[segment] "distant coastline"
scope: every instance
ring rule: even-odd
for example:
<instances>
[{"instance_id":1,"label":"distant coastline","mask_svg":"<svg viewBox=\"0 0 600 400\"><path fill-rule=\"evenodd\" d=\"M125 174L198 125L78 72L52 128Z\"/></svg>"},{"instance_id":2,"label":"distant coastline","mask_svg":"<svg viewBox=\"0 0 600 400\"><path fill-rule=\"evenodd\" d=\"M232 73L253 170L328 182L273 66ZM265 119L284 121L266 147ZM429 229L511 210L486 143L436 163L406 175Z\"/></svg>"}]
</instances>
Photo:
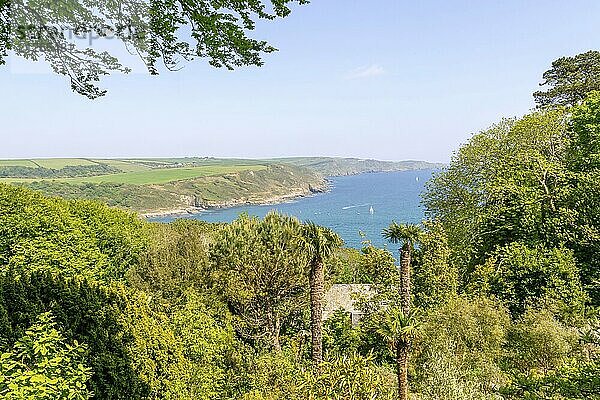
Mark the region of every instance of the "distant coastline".
<instances>
[{"instance_id":1,"label":"distant coastline","mask_svg":"<svg viewBox=\"0 0 600 400\"><path fill-rule=\"evenodd\" d=\"M323 184L316 187L311 187L307 190L298 190L290 193L278 195L262 199L236 199L220 202L212 202L196 206L184 207L172 209L159 210L147 212L140 212L139 215L144 218L150 220L154 219L167 218L186 217L217 209L221 209L238 207L250 205L257 206L273 205L286 203L320 194L326 193L330 191L332 187L330 178L385 173L430 170L435 170L443 167L445 164L431 164L426 168L417 168L413 169L407 168L380 170L354 171L335 175L331 175L323 178Z\"/></svg>"},{"instance_id":2,"label":"distant coastline","mask_svg":"<svg viewBox=\"0 0 600 400\"><path fill-rule=\"evenodd\" d=\"M381 230L393 220L400 222L415 223L422 221L424 217L420 195L435 169L367 173L328 177L328 192L317 195L304 195L297 198L281 199L275 202L266 203L227 204L220 208L197 209L182 213L152 216L149 222L169 223L179 219L189 219L203 221L210 223L226 223L235 220L242 213L261 218L273 210L295 217L302 221L310 220L320 225L332 228L343 238L346 246L358 249L362 248L366 239L378 246L385 246L385 241L381 236Z\"/></svg>"},{"instance_id":3,"label":"distant coastline","mask_svg":"<svg viewBox=\"0 0 600 400\"><path fill-rule=\"evenodd\" d=\"M230 208L247 205L272 205L285 203L304 198L328 192L331 188L329 180L325 178L323 186L317 187L311 187L307 190L298 191L286 194L278 195L264 199L237 199L221 202L217 202L206 204L199 206L192 206L184 208L160 210L149 212L143 212L138 214L145 219L152 219L166 217L188 216L216 209Z\"/></svg>"},{"instance_id":4,"label":"distant coastline","mask_svg":"<svg viewBox=\"0 0 600 400\"><path fill-rule=\"evenodd\" d=\"M100 201L108 205L134 212L145 218L156 218L180 215L184 216L201 213L211 209L228 208L247 205L267 205L291 201L328 190L329 185L326 177L336 177L374 173L437 169L443 164L412 160L400 161L383 161L371 159L324 157L301 157L266 159L233 159L205 157L190 157L186 158L120 159L93 159L83 158L0 160L0 182L28 187L50 196L56 196L68 199L83 199Z\"/></svg>"}]
</instances>

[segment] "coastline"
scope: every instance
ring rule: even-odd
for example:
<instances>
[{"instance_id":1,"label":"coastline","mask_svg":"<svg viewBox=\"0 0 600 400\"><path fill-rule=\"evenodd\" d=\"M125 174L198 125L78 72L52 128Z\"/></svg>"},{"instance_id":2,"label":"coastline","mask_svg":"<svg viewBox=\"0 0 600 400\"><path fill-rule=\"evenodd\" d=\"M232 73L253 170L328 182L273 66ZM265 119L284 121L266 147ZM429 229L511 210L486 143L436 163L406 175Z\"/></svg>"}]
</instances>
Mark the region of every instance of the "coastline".
<instances>
[{"instance_id":1,"label":"coastline","mask_svg":"<svg viewBox=\"0 0 600 400\"><path fill-rule=\"evenodd\" d=\"M172 217L172 218L189 216L216 209L230 208L247 205L272 205L285 203L323 193L331 191L331 183L330 178L361 175L366 174L400 172L425 170L429 168L418 168L416 169L403 169L373 170L349 172L343 174L329 175L323 178L323 183L317 187L312 186L281 195L277 195L264 199L238 199L220 202L209 203L205 203L199 206L190 206L186 207L145 212L137 212L141 217L148 220Z\"/></svg>"},{"instance_id":2,"label":"coastline","mask_svg":"<svg viewBox=\"0 0 600 400\"><path fill-rule=\"evenodd\" d=\"M329 179L324 178L323 185L315 188L311 186L307 189L293 191L293 192L280 195L276 195L265 199L236 199L220 202L214 202L206 203L201 206L191 206L183 208L161 210L146 212L138 212L138 215L146 220L158 218L185 216L193 215L216 209L230 208L247 205L272 205L290 202L298 199L305 198L324 193L330 191L331 187Z\"/></svg>"}]
</instances>

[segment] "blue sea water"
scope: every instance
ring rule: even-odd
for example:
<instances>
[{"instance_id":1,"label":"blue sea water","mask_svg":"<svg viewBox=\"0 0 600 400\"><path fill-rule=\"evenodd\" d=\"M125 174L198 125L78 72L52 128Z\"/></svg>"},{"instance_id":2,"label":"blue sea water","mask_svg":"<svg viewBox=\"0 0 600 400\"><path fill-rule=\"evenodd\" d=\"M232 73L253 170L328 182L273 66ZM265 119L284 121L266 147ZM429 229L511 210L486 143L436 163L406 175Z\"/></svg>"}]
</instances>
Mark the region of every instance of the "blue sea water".
<instances>
[{"instance_id":1,"label":"blue sea water","mask_svg":"<svg viewBox=\"0 0 600 400\"><path fill-rule=\"evenodd\" d=\"M211 222L230 222L242 213L262 217L271 210L276 210L282 213L295 216L303 221L310 220L333 229L343 238L347 247L361 248L363 239L371 240L374 245L383 246L385 242L380 233L393 220L400 223L419 223L424 216L420 195L424 188L424 184L432 176L433 170L370 173L350 176L328 178L331 184L330 191L282 204L258 206L251 205L220 209L214 209L184 217ZM161 222L169 222L176 217L162 217L151 220ZM372 206L373 213L369 213ZM361 231L365 236L361 237Z\"/></svg>"}]
</instances>

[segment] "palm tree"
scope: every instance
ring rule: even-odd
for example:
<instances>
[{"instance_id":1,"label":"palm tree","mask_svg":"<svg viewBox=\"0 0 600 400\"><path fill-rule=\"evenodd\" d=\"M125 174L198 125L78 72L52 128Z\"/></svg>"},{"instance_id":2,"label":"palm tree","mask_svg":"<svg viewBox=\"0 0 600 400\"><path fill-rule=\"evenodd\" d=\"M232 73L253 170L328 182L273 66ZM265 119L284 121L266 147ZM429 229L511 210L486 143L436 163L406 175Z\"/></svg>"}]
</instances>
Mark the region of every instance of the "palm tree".
<instances>
[{"instance_id":1,"label":"palm tree","mask_svg":"<svg viewBox=\"0 0 600 400\"><path fill-rule=\"evenodd\" d=\"M411 284L410 279L412 254L414 250L414 245L418 241L421 234L421 230L417 225L405 224L399 224L392 222L389 227L383 230L383 237L394 243L401 243L400 254L400 296L401 308L396 318L398 326L403 329L396 329L395 343L399 396L400 400L408 400L408 367L410 348L410 340L414 325L411 310Z\"/></svg>"},{"instance_id":2,"label":"palm tree","mask_svg":"<svg viewBox=\"0 0 600 400\"><path fill-rule=\"evenodd\" d=\"M410 346L410 342L418 329L418 324L412 314L406 315L397 307L393 307L387 310L377 330L377 332L387 340L396 359L396 370L398 381L398 394L400 399L404 400L408 399L408 362Z\"/></svg>"},{"instance_id":3,"label":"palm tree","mask_svg":"<svg viewBox=\"0 0 600 400\"><path fill-rule=\"evenodd\" d=\"M311 315L312 351L312 357L313 365L317 366L321 363L323 358L322 349L322 320L324 285L324 260L331 255L335 249L340 247L343 243L342 239L330 229L318 226L312 222L307 222L302 226L301 242L303 249L308 253Z\"/></svg>"}]
</instances>

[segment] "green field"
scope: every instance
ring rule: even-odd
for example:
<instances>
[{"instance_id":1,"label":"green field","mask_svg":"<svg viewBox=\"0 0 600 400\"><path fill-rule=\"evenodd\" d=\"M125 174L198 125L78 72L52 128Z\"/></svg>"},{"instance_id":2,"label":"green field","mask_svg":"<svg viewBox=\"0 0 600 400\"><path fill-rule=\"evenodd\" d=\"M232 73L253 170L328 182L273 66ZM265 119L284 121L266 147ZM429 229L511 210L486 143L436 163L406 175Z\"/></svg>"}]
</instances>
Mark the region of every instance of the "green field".
<instances>
[{"instance_id":1,"label":"green field","mask_svg":"<svg viewBox=\"0 0 600 400\"><path fill-rule=\"evenodd\" d=\"M125 159L114 159L57 158L53 159L38 159L0 160L0 168L23 167L29 167L28 175L6 175L0 178L0 182L26 183L37 181L48 181L77 184L86 183L101 183L142 185L161 184L203 177L230 174L245 171L256 171L265 169L270 163L250 160L203 158ZM86 173L86 168L102 166L111 167L115 172ZM59 171L68 167L82 167L76 170L71 169L59 176L52 176L47 170ZM36 174L36 170L41 172ZM17 170L17 174L21 171Z\"/></svg>"},{"instance_id":2,"label":"green field","mask_svg":"<svg viewBox=\"0 0 600 400\"><path fill-rule=\"evenodd\" d=\"M6 160L0 160L0 182L29 183L37 181L79 184L85 183L106 184L154 185L205 177L239 173L245 171L258 171L275 164L287 164L309 169L323 176L336 176L378 171L394 171L411 169L436 168L440 165L416 161L391 162L350 158L314 157L299 157L261 160L253 159L224 159L208 157L174 157L172 158L123 158L119 159L57 158ZM3 167L6 172L2 174ZM25 171L21 167L27 167Z\"/></svg>"},{"instance_id":3,"label":"green field","mask_svg":"<svg viewBox=\"0 0 600 400\"><path fill-rule=\"evenodd\" d=\"M69 166L78 166L91 165L96 164L92 161L87 159L75 158L49 158L47 159L26 159L4 160L0 160L0 167L24 167L37 168L39 167L51 169L60 169Z\"/></svg>"},{"instance_id":4,"label":"green field","mask_svg":"<svg viewBox=\"0 0 600 400\"><path fill-rule=\"evenodd\" d=\"M0 160L0 167L26 167L37 168L37 165L30 160L20 159L16 160Z\"/></svg>"},{"instance_id":5,"label":"green field","mask_svg":"<svg viewBox=\"0 0 600 400\"><path fill-rule=\"evenodd\" d=\"M119 169L124 172L132 172L149 170L150 167L128 160L104 159L92 159L95 163L103 164Z\"/></svg>"},{"instance_id":6,"label":"green field","mask_svg":"<svg viewBox=\"0 0 600 400\"><path fill-rule=\"evenodd\" d=\"M132 164L130 172L126 172L114 174L87 177L67 178L50 179L28 178L0 178L0 182L7 182L24 183L42 180L77 184L86 183L104 183L123 184L142 185L161 184L209 176L216 176L247 171L257 171L266 169L267 165L234 165L212 166L159 168L153 169L140 167ZM117 164L112 166L120 168Z\"/></svg>"},{"instance_id":7,"label":"green field","mask_svg":"<svg viewBox=\"0 0 600 400\"><path fill-rule=\"evenodd\" d=\"M59 169L63 168L67 166L78 166L91 165L95 164L91 161L86 159L70 158L52 158L48 159L37 159L31 160L41 167L51 169Z\"/></svg>"},{"instance_id":8,"label":"green field","mask_svg":"<svg viewBox=\"0 0 600 400\"><path fill-rule=\"evenodd\" d=\"M211 166L191 167L171 168L149 169L144 171L128 172L117 174L80 178L67 178L61 180L76 183L118 183L140 185L159 184L208 176L221 175L250 170L256 171L267 168L263 165L236 165L232 166Z\"/></svg>"},{"instance_id":9,"label":"green field","mask_svg":"<svg viewBox=\"0 0 600 400\"><path fill-rule=\"evenodd\" d=\"M233 202L245 203L250 202L259 203L295 193L309 193L316 188L323 188L325 183L321 177L309 170L272 161L245 159L222 159L207 157L176 157L172 158L127 158L113 159L91 158L0 160L0 182L26 186L53 196L83 199L95 199L110 205L143 213L187 209Z\"/></svg>"}]
</instances>

